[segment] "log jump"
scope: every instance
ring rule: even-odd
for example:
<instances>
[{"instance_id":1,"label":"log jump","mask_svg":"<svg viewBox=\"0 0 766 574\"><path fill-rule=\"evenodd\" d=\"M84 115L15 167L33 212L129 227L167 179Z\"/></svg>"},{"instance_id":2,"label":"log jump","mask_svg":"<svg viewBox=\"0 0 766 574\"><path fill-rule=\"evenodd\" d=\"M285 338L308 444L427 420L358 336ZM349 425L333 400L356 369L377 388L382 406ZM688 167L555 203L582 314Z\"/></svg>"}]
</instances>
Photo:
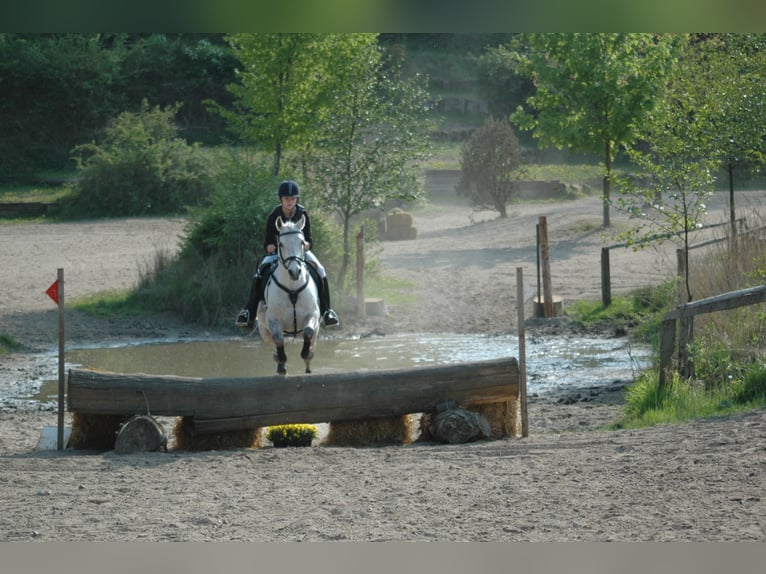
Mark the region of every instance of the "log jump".
<instances>
[{"instance_id":1,"label":"log jump","mask_svg":"<svg viewBox=\"0 0 766 574\"><path fill-rule=\"evenodd\" d=\"M335 422L397 416L413 413L434 411L438 405L451 401L463 407L514 400L519 398L519 367L515 357L440 366L341 373L235 378L196 378L162 375L114 373L72 368L68 374L67 409L74 413L109 415L183 416L192 418L191 432L202 435L292 423Z\"/></svg>"}]
</instances>

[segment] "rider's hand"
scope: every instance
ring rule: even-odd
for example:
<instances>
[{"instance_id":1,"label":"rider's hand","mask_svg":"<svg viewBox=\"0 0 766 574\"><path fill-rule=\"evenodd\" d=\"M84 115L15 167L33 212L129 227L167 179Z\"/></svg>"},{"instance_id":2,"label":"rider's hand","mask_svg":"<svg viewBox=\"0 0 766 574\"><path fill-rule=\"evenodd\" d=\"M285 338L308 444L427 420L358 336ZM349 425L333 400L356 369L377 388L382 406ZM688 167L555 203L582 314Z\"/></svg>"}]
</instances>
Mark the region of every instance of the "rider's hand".
<instances>
[{"instance_id":1,"label":"rider's hand","mask_svg":"<svg viewBox=\"0 0 766 574\"><path fill-rule=\"evenodd\" d=\"M272 254L276 251L276 246L272 244L270 244L266 246L266 249L267 253Z\"/></svg>"}]
</instances>

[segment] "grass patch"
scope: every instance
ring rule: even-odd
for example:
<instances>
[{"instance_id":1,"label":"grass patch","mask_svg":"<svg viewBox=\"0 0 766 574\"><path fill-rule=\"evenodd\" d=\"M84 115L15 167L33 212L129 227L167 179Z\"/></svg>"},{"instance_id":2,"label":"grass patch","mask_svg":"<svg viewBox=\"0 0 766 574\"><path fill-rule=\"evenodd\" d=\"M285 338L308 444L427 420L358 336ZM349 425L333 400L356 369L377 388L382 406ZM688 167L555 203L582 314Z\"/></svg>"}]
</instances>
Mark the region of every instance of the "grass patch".
<instances>
[{"instance_id":1,"label":"grass patch","mask_svg":"<svg viewBox=\"0 0 766 574\"><path fill-rule=\"evenodd\" d=\"M71 303L72 308L95 317L107 318L115 315L128 316L135 316L140 315L146 312L145 308L137 302L133 292L128 290L109 290L78 298Z\"/></svg>"},{"instance_id":2,"label":"grass patch","mask_svg":"<svg viewBox=\"0 0 766 574\"><path fill-rule=\"evenodd\" d=\"M0 333L0 355L13 351L21 349L22 345L12 337L6 334Z\"/></svg>"},{"instance_id":3,"label":"grass patch","mask_svg":"<svg viewBox=\"0 0 766 574\"><path fill-rule=\"evenodd\" d=\"M605 308L601 301L593 301L585 300L577 301L568 306L568 313L574 322L587 328L608 328L616 332L620 330L629 331L634 339L649 342L656 342L662 316L674 306L675 282L670 280L658 286L653 286L637 289L626 295L617 295L612 297L612 304Z\"/></svg>"},{"instance_id":4,"label":"grass patch","mask_svg":"<svg viewBox=\"0 0 766 574\"><path fill-rule=\"evenodd\" d=\"M373 278L367 277L365 287L365 296L373 298L381 298L385 301L387 305L403 305L412 304L417 301L417 297L411 293L414 286L414 282L383 276L376 276Z\"/></svg>"},{"instance_id":5,"label":"grass patch","mask_svg":"<svg viewBox=\"0 0 766 574\"><path fill-rule=\"evenodd\" d=\"M766 407L766 365L759 363L753 363L747 369L741 379L733 379L724 385L716 385L712 387L697 379L681 379L676 372L668 384L660 388L656 369L643 372L626 391L626 406L624 418L608 427L612 429L631 428L638 428L660 424L675 424L704 418L725 417L737 412Z\"/></svg>"}]
</instances>

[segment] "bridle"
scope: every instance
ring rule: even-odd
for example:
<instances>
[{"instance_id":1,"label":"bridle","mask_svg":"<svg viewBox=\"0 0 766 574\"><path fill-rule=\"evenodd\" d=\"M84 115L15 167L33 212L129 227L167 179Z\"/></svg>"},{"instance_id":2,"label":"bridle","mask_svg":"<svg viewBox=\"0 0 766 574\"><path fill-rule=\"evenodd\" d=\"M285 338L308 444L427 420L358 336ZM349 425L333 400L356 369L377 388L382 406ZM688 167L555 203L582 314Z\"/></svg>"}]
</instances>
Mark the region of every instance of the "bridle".
<instances>
[{"instance_id":1,"label":"bridle","mask_svg":"<svg viewBox=\"0 0 766 574\"><path fill-rule=\"evenodd\" d=\"M297 321L297 316L296 305L301 292L307 287L311 278L307 272L306 280L301 286L296 289L291 289L279 282L279 281L274 273L271 278L279 288L288 294L289 299L293 306L293 312L294 330L288 333L294 335L298 333ZM301 255L292 255L286 258L282 257L281 242L278 240L278 256L280 263L285 269L289 271L288 266L290 262L297 261L300 265L305 267L305 263L304 248L301 249ZM280 237L284 235L300 235L301 247L305 241L302 231L298 230L293 230L280 233Z\"/></svg>"},{"instance_id":2,"label":"bridle","mask_svg":"<svg viewBox=\"0 0 766 574\"><path fill-rule=\"evenodd\" d=\"M297 261L301 265L305 265L304 249L301 250L301 255L292 255L286 258L282 257L281 242L278 241L278 257L280 262L285 269L288 269L288 266L291 261ZM301 240L302 247L305 241L302 231L296 229L284 232L280 232L279 237L290 235L299 235Z\"/></svg>"}]
</instances>

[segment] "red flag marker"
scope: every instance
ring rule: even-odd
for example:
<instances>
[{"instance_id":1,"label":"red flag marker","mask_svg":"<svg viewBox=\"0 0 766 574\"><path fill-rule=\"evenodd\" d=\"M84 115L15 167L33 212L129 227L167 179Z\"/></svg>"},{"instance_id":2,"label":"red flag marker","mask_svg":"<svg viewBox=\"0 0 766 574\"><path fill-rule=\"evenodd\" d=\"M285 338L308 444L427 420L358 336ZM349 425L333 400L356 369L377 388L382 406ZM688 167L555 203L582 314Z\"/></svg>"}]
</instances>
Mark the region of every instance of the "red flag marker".
<instances>
[{"instance_id":1,"label":"red flag marker","mask_svg":"<svg viewBox=\"0 0 766 574\"><path fill-rule=\"evenodd\" d=\"M59 301L59 290L58 279L44 292L58 305Z\"/></svg>"}]
</instances>

